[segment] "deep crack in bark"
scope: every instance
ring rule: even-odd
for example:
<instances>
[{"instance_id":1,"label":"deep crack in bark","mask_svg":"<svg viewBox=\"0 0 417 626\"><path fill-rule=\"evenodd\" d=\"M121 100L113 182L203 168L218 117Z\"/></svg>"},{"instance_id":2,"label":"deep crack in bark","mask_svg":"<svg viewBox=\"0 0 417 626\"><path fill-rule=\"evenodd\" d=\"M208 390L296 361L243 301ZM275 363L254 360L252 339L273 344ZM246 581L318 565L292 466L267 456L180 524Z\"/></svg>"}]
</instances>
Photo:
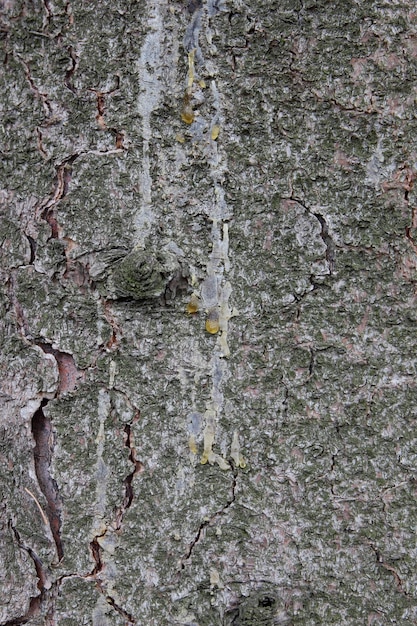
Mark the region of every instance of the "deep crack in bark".
<instances>
[{"instance_id":1,"label":"deep crack in bark","mask_svg":"<svg viewBox=\"0 0 417 626\"><path fill-rule=\"evenodd\" d=\"M35 261L37 244L35 240L30 236L26 234L26 237L30 247L30 254L29 265L33 265L34 261Z\"/></svg>"},{"instance_id":2,"label":"deep crack in bark","mask_svg":"<svg viewBox=\"0 0 417 626\"><path fill-rule=\"evenodd\" d=\"M129 450L129 460L134 466L133 470L124 480L125 494L122 503L116 512L115 519L115 527L117 531L121 530L124 516L126 512L130 507L132 503L134 495L133 487L132 483L135 475L143 471L143 464L136 458L136 449L134 445L134 441L131 424L126 424L124 429L125 441L125 445ZM139 417L139 413L138 411L133 421L136 421Z\"/></svg>"},{"instance_id":3,"label":"deep crack in bark","mask_svg":"<svg viewBox=\"0 0 417 626\"><path fill-rule=\"evenodd\" d=\"M62 505L57 484L51 475L49 470L52 456L53 436L51 420L45 414L43 409L50 400L43 399L40 406L34 414L32 420L32 434L35 442L34 453L34 460L35 470L39 486L47 502L46 511L46 515L48 519L50 528L56 547L57 554L59 563L63 558L64 552L61 537L61 517Z\"/></svg>"},{"instance_id":4,"label":"deep crack in bark","mask_svg":"<svg viewBox=\"0 0 417 626\"><path fill-rule=\"evenodd\" d=\"M48 403L50 399L44 398L32 417L31 430L36 445L33 450L35 471L39 486L47 502L46 514L56 549L59 562L64 558L64 550L61 536L62 514L62 504L57 483L50 473L50 466L52 458L53 444L53 432L51 419L45 415L43 409ZM57 363L59 375L59 380L55 397L64 392L72 391L81 376L76 366L72 355L55 349L49 344L42 342L36 342L36 345L42 349L44 353L53 355Z\"/></svg>"},{"instance_id":5,"label":"deep crack in bark","mask_svg":"<svg viewBox=\"0 0 417 626\"><path fill-rule=\"evenodd\" d=\"M406 238L412 247L415 253L417 253L417 244L414 237L414 233L417 228L417 207L413 206L411 208L411 217L410 224L405 228L405 232ZM404 202L410 207L409 189L405 189L404 194Z\"/></svg>"},{"instance_id":6,"label":"deep crack in bark","mask_svg":"<svg viewBox=\"0 0 417 626\"><path fill-rule=\"evenodd\" d=\"M43 0L43 2L42 2L45 8L46 14L46 18L48 25L52 22L54 15L53 17L53 12L51 8L51 5L49 0Z\"/></svg>"},{"instance_id":7,"label":"deep crack in bark","mask_svg":"<svg viewBox=\"0 0 417 626\"><path fill-rule=\"evenodd\" d=\"M103 535L97 535L90 543L90 547L93 559L95 564L90 576L95 577L99 573L100 573L103 567L103 563L101 557L101 547L98 541L98 538Z\"/></svg>"},{"instance_id":8,"label":"deep crack in bark","mask_svg":"<svg viewBox=\"0 0 417 626\"><path fill-rule=\"evenodd\" d=\"M309 380L313 375L315 364L315 353L312 347L309 348L310 353L309 370Z\"/></svg>"},{"instance_id":9,"label":"deep crack in bark","mask_svg":"<svg viewBox=\"0 0 417 626\"><path fill-rule=\"evenodd\" d=\"M132 429L130 424L126 424L124 431L126 439L125 440L125 446L130 450L129 459L134 466L133 470L126 478L124 482L125 484L125 499L123 505L125 511L130 507L134 496L132 483L135 475L139 473L143 470L143 464L137 459L136 455L136 451L134 444Z\"/></svg>"}]
</instances>

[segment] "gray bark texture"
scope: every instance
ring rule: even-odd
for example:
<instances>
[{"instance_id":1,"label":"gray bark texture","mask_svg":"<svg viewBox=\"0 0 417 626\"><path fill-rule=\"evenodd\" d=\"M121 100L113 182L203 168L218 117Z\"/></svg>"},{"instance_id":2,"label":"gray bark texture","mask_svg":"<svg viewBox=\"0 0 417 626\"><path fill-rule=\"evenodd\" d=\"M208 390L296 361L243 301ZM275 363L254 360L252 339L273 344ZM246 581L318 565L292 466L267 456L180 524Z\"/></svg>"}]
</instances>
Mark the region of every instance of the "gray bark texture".
<instances>
[{"instance_id":1,"label":"gray bark texture","mask_svg":"<svg viewBox=\"0 0 417 626\"><path fill-rule=\"evenodd\" d=\"M417 625L417 507L416 361L417 201L414 186L417 170L417 10L415 0L125 0L2 0L1 5L1 108L0 483L0 625L186 626Z\"/></svg>"}]
</instances>

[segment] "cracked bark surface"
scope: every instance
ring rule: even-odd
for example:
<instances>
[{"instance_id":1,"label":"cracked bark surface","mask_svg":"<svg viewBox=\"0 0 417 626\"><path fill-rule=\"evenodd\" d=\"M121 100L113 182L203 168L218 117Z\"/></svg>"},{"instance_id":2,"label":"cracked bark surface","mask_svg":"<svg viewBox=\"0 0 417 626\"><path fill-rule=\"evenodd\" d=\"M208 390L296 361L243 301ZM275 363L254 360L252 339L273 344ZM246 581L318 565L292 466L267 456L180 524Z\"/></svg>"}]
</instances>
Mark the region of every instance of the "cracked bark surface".
<instances>
[{"instance_id":1,"label":"cracked bark surface","mask_svg":"<svg viewBox=\"0 0 417 626\"><path fill-rule=\"evenodd\" d=\"M417 203L415 189L417 154L415 108L417 37L415 3L303 0L258 1L230 0L106 2L4 1L0 10L2 50L0 220L0 486L0 625L122 626L127 624L202 626L417 624L416 527L416 356Z\"/></svg>"}]
</instances>

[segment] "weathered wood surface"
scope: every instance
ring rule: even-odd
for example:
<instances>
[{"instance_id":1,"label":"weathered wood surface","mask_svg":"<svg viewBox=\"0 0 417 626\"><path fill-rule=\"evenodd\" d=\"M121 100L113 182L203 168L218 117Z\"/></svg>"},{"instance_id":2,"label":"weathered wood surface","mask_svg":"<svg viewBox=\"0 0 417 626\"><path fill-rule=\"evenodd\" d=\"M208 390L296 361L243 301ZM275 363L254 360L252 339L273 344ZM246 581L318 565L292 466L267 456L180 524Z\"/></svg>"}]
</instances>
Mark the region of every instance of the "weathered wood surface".
<instances>
[{"instance_id":1,"label":"weathered wood surface","mask_svg":"<svg viewBox=\"0 0 417 626\"><path fill-rule=\"evenodd\" d=\"M241 0L102 2L2 1L1 135L1 431L0 624L191 626L417 624L416 583L416 277L416 112L417 9L414 1Z\"/></svg>"}]
</instances>

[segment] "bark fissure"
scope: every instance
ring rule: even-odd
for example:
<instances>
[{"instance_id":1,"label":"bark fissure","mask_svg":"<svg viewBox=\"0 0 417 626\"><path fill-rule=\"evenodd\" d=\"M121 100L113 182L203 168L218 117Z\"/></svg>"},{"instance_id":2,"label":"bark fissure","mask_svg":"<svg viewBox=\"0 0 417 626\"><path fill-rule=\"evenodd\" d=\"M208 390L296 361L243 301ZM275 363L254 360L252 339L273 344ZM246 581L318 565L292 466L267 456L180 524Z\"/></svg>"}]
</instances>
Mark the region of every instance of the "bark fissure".
<instances>
[{"instance_id":1,"label":"bark fissure","mask_svg":"<svg viewBox=\"0 0 417 626\"><path fill-rule=\"evenodd\" d=\"M204 533L204 529L215 522L215 520L226 512L236 500L236 490L238 471L236 467L230 461L230 466L233 473L233 479L231 487L231 494L225 505L214 513L211 517L201 522L193 539L190 544L186 553L181 560L180 570L184 569L187 562L191 559L194 548L198 544Z\"/></svg>"},{"instance_id":2,"label":"bark fissure","mask_svg":"<svg viewBox=\"0 0 417 626\"><path fill-rule=\"evenodd\" d=\"M46 500L46 515L48 519L50 528L55 544L59 563L63 558L64 554L63 545L61 537L61 521L62 503L59 492L58 485L50 473L50 468L52 456L53 442L53 433L51 420L45 414L43 409L48 403L49 399L43 399L40 406L34 414L32 420L32 434L35 442L34 453L34 462L36 475L40 489Z\"/></svg>"},{"instance_id":3,"label":"bark fissure","mask_svg":"<svg viewBox=\"0 0 417 626\"><path fill-rule=\"evenodd\" d=\"M392 576L394 580L398 592L405 596L409 595L404 589L402 580L399 575L395 568L386 561L378 548L372 543L369 544L375 555L376 560L379 566L383 569L389 572Z\"/></svg>"},{"instance_id":4,"label":"bark fissure","mask_svg":"<svg viewBox=\"0 0 417 626\"><path fill-rule=\"evenodd\" d=\"M68 46L67 50L71 60L71 66L67 69L64 80L64 83L69 90L76 95L78 95L78 91L74 86L72 80L75 73L77 69L79 62L79 58L75 50L72 46Z\"/></svg>"},{"instance_id":5,"label":"bark fissure","mask_svg":"<svg viewBox=\"0 0 417 626\"><path fill-rule=\"evenodd\" d=\"M19 617L3 622L0 626L19 626L27 623L33 618L37 617L41 610L42 605L46 598L47 592L47 574L44 568L42 561L32 548L26 545L22 539L16 527L9 520L9 527L12 531L18 546L21 550L27 553L34 563L37 578L38 578L37 586L40 592L37 596L30 597L27 611Z\"/></svg>"},{"instance_id":6,"label":"bark fissure","mask_svg":"<svg viewBox=\"0 0 417 626\"><path fill-rule=\"evenodd\" d=\"M88 580L91 578L96 582L97 588L101 594L105 597L106 601L113 609L127 620L127 626L136 624L136 620L134 618L127 610L123 609L107 591L105 582L100 579L100 573L104 570L105 564L101 556L103 550L99 543L98 539L105 536L106 531L100 535L97 535L90 543L91 554L95 564L91 573L84 577Z\"/></svg>"},{"instance_id":7,"label":"bark fissure","mask_svg":"<svg viewBox=\"0 0 417 626\"><path fill-rule=\"evenodd\" d=\"M26 237L30 247L30 254L29 265L33 265L34 261L35 261L37 244L35 240L31 236L26 234Z\"/></svg>"},{"instance_id":8,"label":"bark fissure","mask_svg":"<svg viewBox=\"0 0 417 626\"><path fill-rule=\"evenodd\" d=\"M136 449L134 445L134 439L131 425L127 424L124 429L125 441L125 445L129 450L129 460L134 466L132 471L124 480L124 484L125 494L122 503L116 512L115 519L115 527L117 531L121 530L124 516L131 505L134 497L133 482L135 475L143 471L143 465L137 458L136 453Z\"/></svg>"},{"instance_id":9,"label":"bark fissure","mask_svg":"<svg viewBox=\"0 0 417 626\"><path fill-rule=\"evenodd\" d=\"M136 624L136 620L135 619L129 612L124 609L119 605L118 605L112 597L108 595L106 595L106 599L112 608L124 618L128 621L127 622L126 626L128 626Z\"/></svg>"},{"instance_id":10,"label":"bark fissure","mask_svg":"<svg viewBox=\"0 0 417 626\"><path fill-rule=\"evenodd\" d=\"M291 196L283 199L289 200L296 203L304 209L308 213L313 216L318 220L321 229L320 236L326 248L325 257L328 263L330 276L334 273L336 261L336 246L330 234L328 224L324 216L320 212L315 212L305 204L302 200L291 193Z\"/></svg>"},{"instance_id":11,"label":"bark fissure","mask_svg":"<svg viewBox=\"0 0 417 626\"><path fill-rule=\"evenodd\" d=\"M417 244L415 240L415 236L414 234L417 228L417 207L411 205L411 215L410 224L405 228L405 232L406 238L412 247L415 253L417 253ZM406 189L404 192L404 200L407 205L410 206L409 194L411 190L412 186L410 184L410 189Z\"/></svg>"},{"instance_id":12,"label":"bark fissure","mask_svg":"<svg viewBox=\"0 0 417 626\"><path fill-rule=\"evenodd\" d=\"M45 112L46 118L51 118L53 114L52 106L48 98L48 94L41 91L36 84L32 76L29 64L23 59L20 55L16 54L16 57L22 66L23 67L26 79L28 82L31 90L35 95L41 102Z\"/></svg>"},{"instance_id":13,"label":"bark fissure","mask_svg":"<svg viewBox=\"0 0 417 626\"><path fill-rule=\"evenodd\" d=\"M122 502L116 511L112 523L106 526L104 531L96 535L90 543L90 548L94 566L91 572L84 577L86 579L93 579L95 582L99 591L105 598L107 603L126 620L127 624L136 624L135 618L117 602L108 591L105 576L106 562L105 557L105 550L101 544L99 539L104 539L108 533L121 533L124 516L131 505L134 497L133 482L135 475L143 471L143 465L137 458L132 429L132 424L139 419L140 413L137 409L135 415L131 423L124 426L125 447L129 449L129 460L133 465L133 470L128 474L124 480L124 496Z\"/></svg>"},{"instance_id":14,"label":"bark fissure","mask_svg":"<svg viewBox=\"0 0 417 626\"><path fill-rule=\"evenodd\" d=\"M38 149L42 156L45 160L48 158L48 154L43 145L43 134L40 127L36 127L37 141L37 145Z\"/></svg>"},{"instance_id":15,"label":"bark fissure","mask_svg":"<svg viewBox=\"0 0 417 626\"><path fill-rule=\"evenodd\" d=\"M116 147L114 148L99 150L84 150L71 154L63 159L60 163L55 166L56 172L53 190L50 195L37 203L35 207L35 216L44 220L51 226L51 238L55 239L60 237L60 229L55 210L58 204L68 193L72 175L72 164L79 158L83 156L94 155L98 156L112 154L119 154L124 152L125 148L122 140L124 136L122 131L116 131Z\"/></svg>"},{"instance_id":16,"label":"bark fissure","mask_svg":"<svg viewBox=\"0 0 417 626\"><path fill-rule=\"evenodd\" d=\"M288 386L284 383L284 398L282 402L282 408L283 406L282 412L283 418L283 422L286 422L288 418L289 408L289 390Z\"/></svg>"},{"instance_id":17,"label":"bark fissure","mask_svg":"<svg viewBox=\"0 0 417 626\"><path fill-rule=\"evenodd\" d=\"M308 380L310 380L313 375L314 371L315 363L315 353L313 349L313 348L310 347L309 352L310 350L310 358L308 370L309 370L309 375Z\"/></svg>"},{"instance_id":18,"label":"bark fissure","mask_svg":"<svg viewBox=\"0 0 417 626\"><path fill-rule=\"evenodd\" d=\"M106 348L106 350L109 350L117 348L120 339L122 335L122 331L119 324L116 321L114 313L112 309L111 304L108 300L102 298L102 303L103 313L106 320L111 330L111 335L106 344L101 346Z\"/></svg>"},{"instance_id":19,"label":"bark fissure","mask_svg":"<svg viewBox=\"0 0 417 626\"><path fill-rule=\"evenodd\" d=\"M331 275L334 273L336 260L336 255L335 246L332 238L329 232L328 225L323 215L315 212L311 213L316 217L319 222L321 226L321 231L320 235L326 247L326 259L329 266L329 270Z\"/></svg>"},{"instance_id":20,"label":"bark fissure","mask_svg":"<svg viewBox=\"0 0 417 626\"><path fill-rule=\"evenodd\" d=\"M62 502L57 483L50 473L54 442L54 438L52 422L43 410L49 402L50 398L43 398L39 407L32 416L31 430L35 445L33 450L35 471L39 487L46 500L46 516L56 548L59 563L64 557L63 543L61 535L62 517ZM54 348L49 344L42 342L34 342L37 346L41 348L44 353L53 355L57 364L59 376L57 389L54 396L56 398L64 392L73 391L83 374L78 371L72 355Z\"/></svg>"},{"instance_id":21,"label":"bark fissure","mask_svg":"<svg viewBox=\"0 0 417 626\"><path fill-rule=\"evenodd\" d=\"M51 5L50 0L42 0L42 3L44 6L46 14L46 20L44 20L44 24L45 26L49 26L52 22L54 18L54 14Z\"/></svg>"},{"instance_id":22,"label":"bark fissure","mask_svg":"<svg viewBox=\"0 0 417 626\"><path fill-rule=\"evenodd\" d=\"M118 91L120 87L120 76L116 74L115 79L115 87L109 90L105 91L99 90L92 88L88 89L96 95L96 106L97 110L96 119L98 125L101 130L109 130L111 133L115 129L108 129L105 121L106 97Z\"/></svg>"},{"instance_id":23,"label":"bark fissure","mask_svg":"<svg viewBox=\"0 0 417 626\"><path fill-rule=\"evenodd\" d=\"M97 535L90 543L90 547L93 560L95 564L91 573L87 576L95 578L98 573L100 573L103 567L103 563L101 557L102 549L98 541L98 538L104 536L105 532L101 535Z\"/></svg>"}]
</instances>

